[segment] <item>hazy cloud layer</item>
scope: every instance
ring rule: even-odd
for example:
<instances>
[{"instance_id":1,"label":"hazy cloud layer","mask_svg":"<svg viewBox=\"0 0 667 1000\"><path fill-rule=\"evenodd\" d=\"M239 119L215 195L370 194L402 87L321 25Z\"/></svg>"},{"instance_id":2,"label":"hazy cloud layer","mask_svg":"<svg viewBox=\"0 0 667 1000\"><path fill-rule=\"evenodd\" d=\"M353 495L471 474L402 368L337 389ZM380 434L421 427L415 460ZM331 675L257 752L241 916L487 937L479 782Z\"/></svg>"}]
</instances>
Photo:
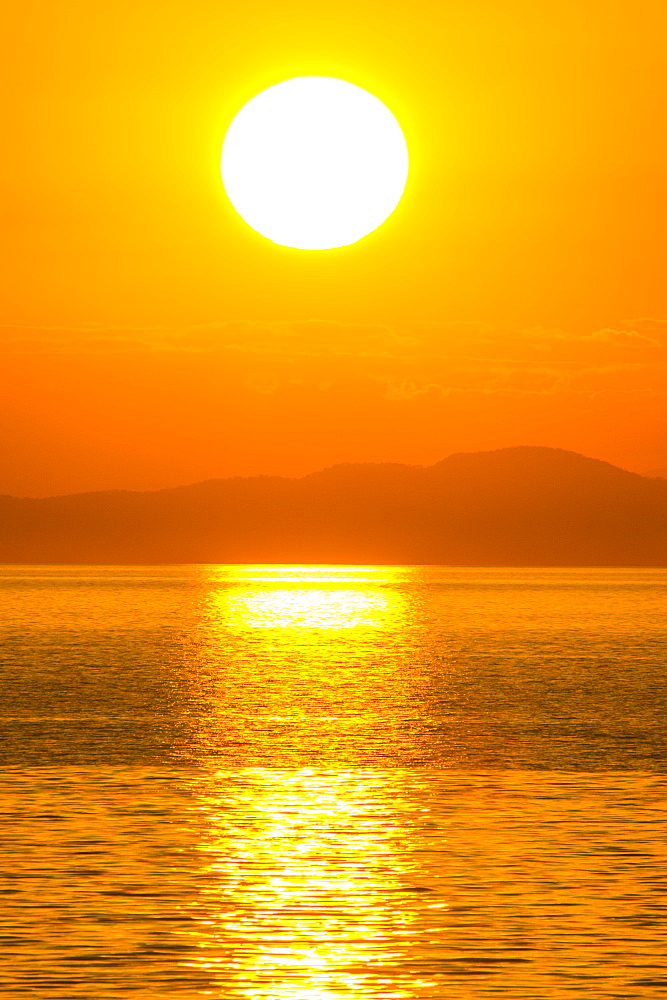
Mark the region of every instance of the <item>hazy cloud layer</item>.
<instances>
[{"instance_id":1,"label":"hazy cloud layer","mask_svg":"<svg viewBox=\"0 0 667 1000\"><path fill-rule=\"evenodd\" d=\"M206 365L235 372L249 391L265 394L299 384L326 390L352 383L366 382L370 391L399 402L430 392L444 396L454 392L477 393L667 393L667 321L640 318L617 328L578 334L558 329L497 327L472 323L415 324L409 327L358 326L324 322L225 323L187 328L107 329L92 327L79 329L7 327L0 329L1 354L150 354L170 353L205 356Z\"/></svg>"}]
</instances>

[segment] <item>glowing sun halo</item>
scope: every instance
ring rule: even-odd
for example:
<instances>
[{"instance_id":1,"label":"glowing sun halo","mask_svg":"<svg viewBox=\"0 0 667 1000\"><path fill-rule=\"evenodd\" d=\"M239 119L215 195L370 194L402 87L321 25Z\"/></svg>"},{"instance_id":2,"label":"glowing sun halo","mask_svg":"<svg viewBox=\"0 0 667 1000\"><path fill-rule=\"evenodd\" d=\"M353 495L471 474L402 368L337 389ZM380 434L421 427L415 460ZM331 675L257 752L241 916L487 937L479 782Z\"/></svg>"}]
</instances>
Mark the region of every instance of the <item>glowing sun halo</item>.
<instances>
[{"instance_id":1,"label":"glowing sun halo","mask_svg":"<svg viewBox=\"0 0 667 1000\"><path fill-rule=\"evenodd\" d=\"M408 155L405 139L396 118L380 100L367 91L341 79L314 76L294 78L272 86L251 99L235 116L224 139L221 168L224 187L234 208L253 229L276 244L301 249L322 250L350 245L380 226L396 207L404 190L408 169Z\"/></svg>"}]
</instances>

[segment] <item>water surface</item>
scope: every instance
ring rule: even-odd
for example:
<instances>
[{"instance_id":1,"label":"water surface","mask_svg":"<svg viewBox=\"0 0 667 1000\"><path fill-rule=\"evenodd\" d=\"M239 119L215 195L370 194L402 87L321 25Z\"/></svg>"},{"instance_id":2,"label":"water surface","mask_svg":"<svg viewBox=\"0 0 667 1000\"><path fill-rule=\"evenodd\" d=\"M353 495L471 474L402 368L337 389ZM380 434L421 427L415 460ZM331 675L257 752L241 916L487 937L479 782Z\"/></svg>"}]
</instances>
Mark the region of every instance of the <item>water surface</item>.
<instances>
[{"instance_id":1,"label":"water surface","mask_svg":"<svg viewBox=\"0 0 667 1000\"><path fill-rule=\"evenodd\" d=\"M0 906L0 984L8 997L209 997L278 1000L333 1000L337 998L658 997L667 991L665 765L667 626L667 572L656 570L507 570L424 567L198 567L0 567L1 672L0 677L0 831L6 860Z\"/></svg>"}]
</instances>

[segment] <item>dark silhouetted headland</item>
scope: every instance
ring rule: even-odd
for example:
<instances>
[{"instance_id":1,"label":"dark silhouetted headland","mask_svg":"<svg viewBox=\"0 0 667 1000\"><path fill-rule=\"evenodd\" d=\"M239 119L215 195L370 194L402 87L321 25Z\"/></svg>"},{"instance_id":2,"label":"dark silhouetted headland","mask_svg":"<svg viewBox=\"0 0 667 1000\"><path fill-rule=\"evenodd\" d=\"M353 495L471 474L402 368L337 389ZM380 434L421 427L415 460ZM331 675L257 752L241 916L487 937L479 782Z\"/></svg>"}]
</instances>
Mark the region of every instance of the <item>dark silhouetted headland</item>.
<instances>
[{"instance_id":1,"label":"dark silhouetted headland","mask_svg":"<svg viewBox=\"0 0 667 1000\"><path fill-rule=\"evenodd\" d=\"M339 465L297 480L275 477L235 478L146 493L115 491L38 499L0 497L0 563L150 564L155 563L403 563L514 566L667 566L667 480L644 477L568 451L534 447L518 447L483 453L455 454L429 468L391 464Z\"/></svg>"}]
</instances>

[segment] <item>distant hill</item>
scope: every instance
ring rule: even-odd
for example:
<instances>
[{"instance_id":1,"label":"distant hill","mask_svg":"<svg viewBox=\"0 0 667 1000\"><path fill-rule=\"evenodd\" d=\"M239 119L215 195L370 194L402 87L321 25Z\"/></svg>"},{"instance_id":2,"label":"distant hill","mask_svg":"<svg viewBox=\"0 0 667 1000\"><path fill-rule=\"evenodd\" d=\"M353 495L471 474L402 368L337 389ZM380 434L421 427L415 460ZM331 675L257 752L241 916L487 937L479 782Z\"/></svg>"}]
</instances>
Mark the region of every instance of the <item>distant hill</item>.
<instances>
[{"instance_id":1,"label":"distant hill","mask_svg":"<svg viewBox=\"0 0 667 1000\"><path fill-rule=\"evenodd\" d=\"M39 499L0 497L0 562L5 563L319 563L414 563L459 565L612 566L667 566L667 480L644 477L568 451L534 447L518 447L489 452L453 455L428 468L391 464L339 465L297 480L274 477L235 478L146 493L115 491Z\"/></svg>"}]
</instances>

